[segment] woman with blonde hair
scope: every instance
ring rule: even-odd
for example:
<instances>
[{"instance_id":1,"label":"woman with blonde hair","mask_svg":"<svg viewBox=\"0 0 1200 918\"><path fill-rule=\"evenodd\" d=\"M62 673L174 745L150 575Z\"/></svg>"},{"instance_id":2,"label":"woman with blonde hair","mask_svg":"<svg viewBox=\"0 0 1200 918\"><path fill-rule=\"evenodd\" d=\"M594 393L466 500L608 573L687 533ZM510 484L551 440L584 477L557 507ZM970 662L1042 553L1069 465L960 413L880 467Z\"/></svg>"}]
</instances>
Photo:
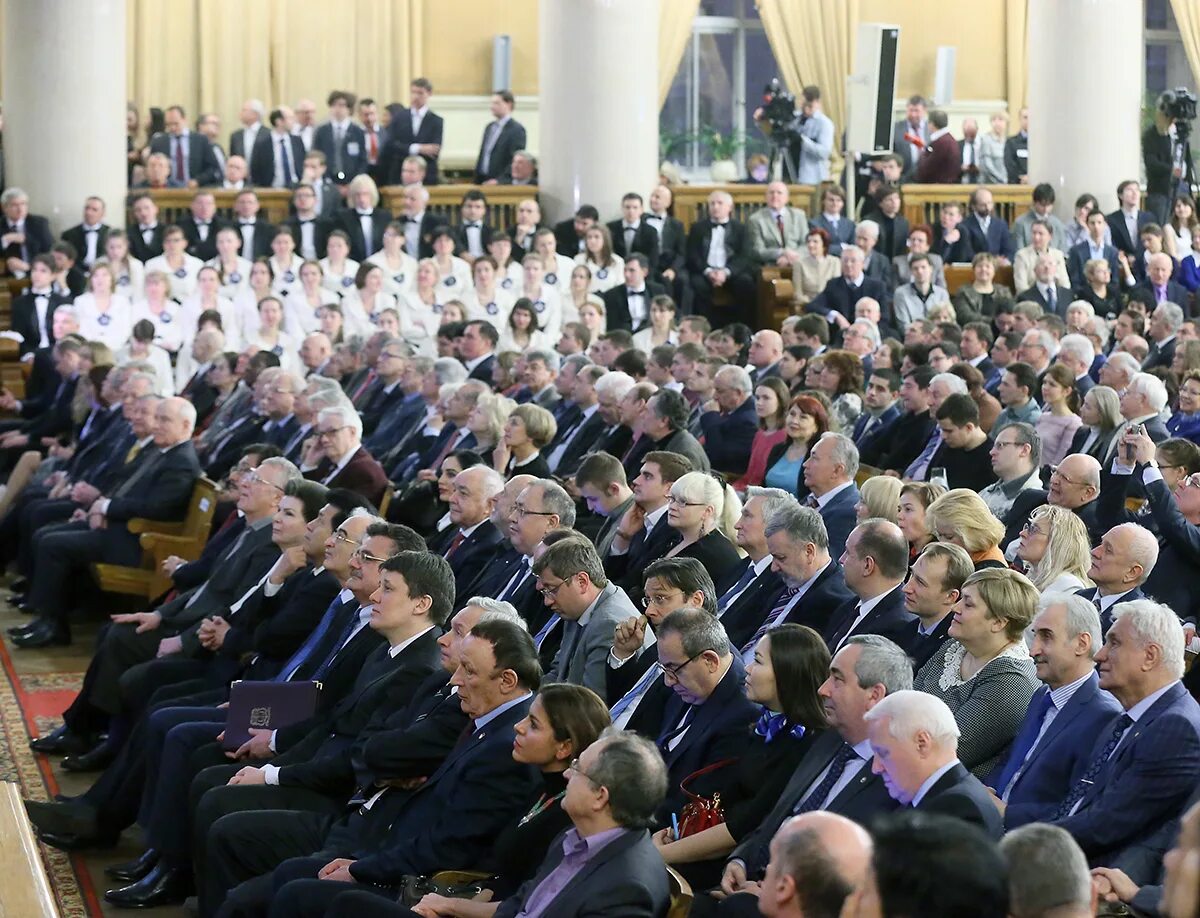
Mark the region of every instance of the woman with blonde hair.
<instances>
[{"instance_id":1,"label":"woman with blonde hair","mask_svg":"<svg viewBox=\"0 0 1200 918\"><path fill-rule=\"evenodd\" d=\"M948 630L948 641L918 671L912 687L942 699L954 714L960 733L957 752L962 765L978 776L985 776L993 769L1016 736L1033 695L1039 685L1034 664L1023 638L1037 611L1040 593L1026 577L1007 568L976 571L965 581Z\"/></svg>"},{"instance_id":2,"label":"woman with blonde hair","mask_svg":"<svg viewBox=\"0 0 1200 918\"><path fill-rule=\"evenodd\" d=\"M694 471L684 474L673 484L668 501L667 524L681 534L682 540L667 553L666 557L690 557L698 559L710 574L720 590L727 577L737 566L741 558L735 544L734 527L741 513L741 502L733 488L716 473Z\"/></svg>"},{"instance_id":3,"label":"woman with blonde hair","mask_svg":"<svg viewBox=\"0 0 1200 918\"><path fill-rule=\"evenodd\" d=\"M481 393L467 420L467 428L475 435L477 443L475 450L482 455L496 448L503 434L506 422L516 406L513 400L498 393L485 392Z\"/></svg>"},{"instance_id":4,"label":"woman with blonde hair","mask_svg":"<svg viewBox=\"0 0 1200 918\"><path fill-rule=\"evenodd\" d=\"M115 273L107 262L96 262L87 283L87 291L74 299L74 304L79 322L79 331L86 339L101 341L113 348L124 346L133 330L133 308L129 298L115 289Z\"/></svg>"},{"instance_id":5,"label":"woman with blonde hair","mask_svg":"<svg viewBox=\"0 0 1200 918\"><path fill-rule=\"evenodd\" d=\"M928 507L947 492L941 484L925 482L910 482L902 484L899 493L896 521L909 543L910 549L910 566L925 547L935 539L928 516Z\"/></svg>"},{"instance_id":6,"label":"woman with blonde hair","mask_svg":"<svg viewBox=\"0 0 1200 918\"><path fill-rule=\"evenodd\" d=\"M866 480L859 489L860 497L856 507L856 517L859 524L871 518L885 519L893 523L898 523L899 506L900 496L903 484L899 478L881 475L876 475Z\"/></svg>"},{"instance_id":7,"label":"woman with blonde hair","mask_svg":"<svg viewBox=\"0 0 1200 918\"><path fill-rule=\"evenodd\" d=\"M1021 530L1016 556L1026 563L1028 578L1041 593L1074 593L1093 585L1087 576L1091 563L1091 545L1085 525L1075 513L1063 507L1048 504L1035 509Z\"/></svg>"},{"instance_id":8,"label":"woman with blonde hair","mask_svg":"<svg viewBox=\"0 0 1200 918\"><path fill-rule=\"evenodd\" d=\"M551 478L551 473L547 461L541 454L557 434L557 424L552 413L546 409L531 403L524 403L513 408L505 422L502 437L493 452L493 465L496 470L508 478L518 474L529 474L539 478Z\"/></svg>"},{"instance_id":9,"label":"woman with blonde hair","mask_svg":"<svg viewBox=\"0 0 1200 918\"><path fill-rule=\"evenodd\" d=\"M1005 559L998 546L1005 533L1005 527L991 512L977 493L964 487L948 491L928 506L926 516L928 525L936 540L958 545L969 553L978 570L989 567L1006 567Z\"/></svg>"}]
</instances>

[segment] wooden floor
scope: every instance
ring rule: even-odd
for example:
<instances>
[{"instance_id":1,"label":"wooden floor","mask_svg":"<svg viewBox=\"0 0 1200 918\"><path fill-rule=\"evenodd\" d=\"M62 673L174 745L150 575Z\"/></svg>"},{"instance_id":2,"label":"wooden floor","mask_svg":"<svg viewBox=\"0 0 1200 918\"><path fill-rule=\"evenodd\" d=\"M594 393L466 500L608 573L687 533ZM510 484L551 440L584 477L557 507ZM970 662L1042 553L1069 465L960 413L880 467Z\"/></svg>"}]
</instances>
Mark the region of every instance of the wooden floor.
<instances>
[{"instance_id":1,"label":"wooden floor","mask_svg":"<svg viewBox=\"0 0 1200 918\"><path fill-rule=\"evenodd\" d=\"M91 657L96 623L73 626L75 642L71 647L40 650L22 650L14 648L6 632L8 627L28 621L27 617L11 607L5 601L10 592L5 579L0 580L0 632L25 714L27 723L34 722L39 732L46 732L61 723L61 711L70 700ZM183 907L133 911L114 908L103 902L103 891L116 885L101 872L105 866L136 857L142 850L139 828L133 827L125 831L118 848L77 856L75 863L80 872L85 900L99 906L99 911L89 910L92 915L117 916L143 915L149 918L175 918L189 914ZM91 785L96 775L73 775L58 768L60 757L46 759L51 765L51 773L62 794L81 794Z\"/></svg>"}]
</instances>

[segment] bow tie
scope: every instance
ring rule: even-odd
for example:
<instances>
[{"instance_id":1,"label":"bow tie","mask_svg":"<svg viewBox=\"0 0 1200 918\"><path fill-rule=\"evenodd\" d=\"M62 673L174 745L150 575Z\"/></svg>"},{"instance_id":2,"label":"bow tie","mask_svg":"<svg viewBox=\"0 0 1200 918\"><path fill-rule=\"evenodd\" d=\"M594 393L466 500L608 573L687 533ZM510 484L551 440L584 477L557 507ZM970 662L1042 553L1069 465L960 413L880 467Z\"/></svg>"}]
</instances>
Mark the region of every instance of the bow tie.
<instances>
[{"instance_id":1,"label":"bow tie","mask_svg":"<svg viewBox=\"0 0 1200 918\"><path fill-rule=\"evenodd\" d=\"M315 222L314 218L309 218L305 219L303 218L299 221L301 225L306 225Z\"/></svg>"},{"instance_id":2,"label":"bow tie","mask_svg":"<svg viewBox=\"0 0 1200 918\"><path fill-rule=\"evenodd\" d=\"M478 222L469 222L464 225L467 229L471 228L475 228L477 229L481 228L481 224Z\"/></svg>"},{"instance_id":3,"label":"bow tie","mask_svg":"<svg viewBox=\"0 0 1200 918\"><path fill-rule=\"evenodd\" d=\"M408 217L404 218L405 223L418 224L422 221L415 217Z\"/></svg>"},{"instance_id":4,"label":"bow tie","mask_svg":"<svg viewBox=\"0 0 1200 918\"><path fill-rule=\"evenodd\" d=\"M636 225L623 224L623 230L629 230L636 231L639 227Z\"/></svg>"},{"instance_id":5,"label":"bow tie","mask_svg":"<svg viewBox=\"0 0 1200 918\"><path fill-rule=\"evenodd\" d=\"M84 234L94 234L98 233L99 227L88 227L84 226Z\"/></svg>"},{"instance_id":6,"label":"bow tie","mask_svg":"<svg viewBox=\"0 0 1200 918\"><path fill-rule=\"evenodd\" d=\"M718 227L721 228L725 228L728 221L724 222L714 222L713 224L714 228Z\"/></svg>"},{"instance_id":7,"label":"bow tie","mask_svg":"<svg viewBox=\"0 0 1200 918\"><path fill-rule=\"evenodd\" d=\"M254 226L256 222L255 220L240 220L239 223L242 226Z\"/></svg>"},{"instance_id":8,"label":"bow tie","mask_svg":"<svg viewBox=\"0 0 1200 918\"><path fill-rule=\"evenodd\" d=\"M209 221L196 221L196 225L198 228L203 227L209 227ZM95 230L89 230L86 232L95 232Z\"/></svg>"},{"instance_id":9,"label":"bow tie","mask_svg":"<svg viewBox=\"0 0 1200 918\"><path fill-rule=\"evenodd\" d=\"M152 224L148 225L141 225L140 228L141 232L145 232L152 231L157 228L157 224Z\"/></svg>"},{"instance_id":10,"label":"bow tie","mask_svg":"<svg viewBox=\"0 0 1200 918\"><path fill-rule=\"evenodd\" d=\"M645 292L645 288L635 290L631 288L627 288L627 296L644 296Z\"/></svg>"},{"instance_id":11,"label":"bow tie","mask_svg":"<svg viewBox=\"0 0 1200 918\"><path fill-rule=\"evenodd\" d=\"M31 293L36 297L47 297L51 294L52 290L48 289L43 290L31 290Z\"/></svg>"},{"instance_id":12,"label":"bow tie","mask_svg":"<svg viewBox=\"0 0 1200 918\"><path fill-rule=\"evenodd\" d=\"M357 214L361 217L365 217L373 215L373 210L356 210Z\"/></svg>"},{"instance_id":13,"label":"bow tie","mask_svg":"<svg viewBox=\"0 0 1200 918\"><path fill-rule=\"evenodd\" d=\"M804 726L799 724L789 727L786 714L776 714L764 707L762 713L755 726L755 733L764 738L766 743L770 744L782 733L786 731L795 739L802 738L805 732Z\"/></svg>"},{"instance_id":14,"label":"bow tie","mask_svg":"<svg viewBox=\"0 0 1200 918\"><path fill-rule=\"evenodd\" d=\"M662 222L665 217L657 215L651 214L647 214L644 219L648 221L655 222Z\"/></svg>"}]
</instances>

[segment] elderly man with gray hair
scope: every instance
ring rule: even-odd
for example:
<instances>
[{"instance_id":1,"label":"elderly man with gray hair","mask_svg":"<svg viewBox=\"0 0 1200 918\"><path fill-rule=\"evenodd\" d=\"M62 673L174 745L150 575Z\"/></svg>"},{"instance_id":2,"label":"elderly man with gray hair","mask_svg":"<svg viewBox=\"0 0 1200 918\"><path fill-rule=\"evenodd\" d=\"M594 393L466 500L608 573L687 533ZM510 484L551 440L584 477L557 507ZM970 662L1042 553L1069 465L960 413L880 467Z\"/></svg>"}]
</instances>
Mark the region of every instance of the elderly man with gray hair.
<instances>
[{"instance_id":1,"label":"elderly man with gray hair","mask_svg":"<svg viewBox=\"0 0 1200 918\"><path fill-rule=\"evenodd\" d=\"M983 783L966 769L957 758L959 728L949 706L938 697L917 690L905 690L889 695L863 715L874 758L871 769L882 776L889 793L901 806L948 815L976 824L997 839L1003 834L1003 824Z\"/></svg>"},{"instance_id":2,"label":"elderly man with gray hair","mask_svg":"<svg viewBox=\"0 0 1200 918\"><path fill-rule=\"evenodd\" d=\"M1150 342L1150 350L1142 366L1143 371L1159 366L1171 367L1177 345L1177 336L1185 317L1183 310L1176 302L1159 302L1151 314L1147 332L1147 336Z\"/></svg>"},{"instance_id":3,"label":"elderly man with gray hair","mask_svg":"<svg viewBox=\"0 0 1200 918\"><path fill-rule=\"evenodd\" d=\"M855 480L859 467L858 449L850 438L842 434L826 432L810 450L803 467L804 482L810 493L809 504L820 513L829 535L830 550L834 557L840 556L845 547L847 539L857 520L856 506L860 496Z\"/></svg>"},{"instance_id":4,"label":"elderly man with gray hair","mask_svg":"<svg viewBox=\"0 0 1200 918\"><path fill-rule=\"evenodd\" d=\"M736 366L723 366L715 376L714 396L719 410L706 412L700 419L703 445L713 468L718 471L745 474L754 438L759 427L752 394L753 384L750 374L743 368Z\"/></svg>"},{"instance_id":5,"label":"elderly man with gray hair","mask_svg":"<svg viewBox=\"0 0 1200 918\"><path fill-rule=\"evenodd\" d=\"M322 409L318 414L312 442L305 451L301 469L306 478L317 481L331 488L345 488L361 495L378 506L388 485L387 474L379 463L362 445L362 419L348 402L347 402Z\"/></svg>"},{"instance_id":6,"label":"elderly man with gray hair","mask_svg":"<svg viewBox=\"0 0 1200 918\"><path fill-rule=\"evenodd\" d=\"M686 247L688 273L694 296L695 311L715 325L721 325L751 308L755 298L754 259L749 232L744 224L732 218L734 201L728 192L717 190L709 194L706 216L695 223L689 232Z\"/></svg>"},{"instance_id":7,"label":"elderly man with gray hair","mask_svg":"<svg viewBox=\"0 0 1200 918\"><path fill-rule=\"evenodd\" d=\"M1069 834L1058 827L1042 824L1033 824L1009 833L1000 841L1000 850L1007 863L1010 899L1008 913L1016 918L1091 918L1098 904L1098 890L1093 885L1086 856Z\"/></svg>"}]
</instances>

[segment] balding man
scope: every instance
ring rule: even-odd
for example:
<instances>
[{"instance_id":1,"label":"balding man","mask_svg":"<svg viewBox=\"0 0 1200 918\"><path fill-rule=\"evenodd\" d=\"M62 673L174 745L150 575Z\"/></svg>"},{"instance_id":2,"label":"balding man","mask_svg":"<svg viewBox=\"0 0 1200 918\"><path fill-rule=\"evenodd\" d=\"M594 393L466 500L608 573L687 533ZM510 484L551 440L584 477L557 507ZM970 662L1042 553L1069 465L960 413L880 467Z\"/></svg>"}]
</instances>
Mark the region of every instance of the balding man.
<instances>
[{"instance_id":1,"label":"balding man","mask_svg":"<svg viewBox=\"0 0 1200 918\"><path fill-rule=\"evenodd\" d=\"M1144 304L1148 311L1164 303L1185 304L1189 302L1187 289L1172 279L1175 268L1174 260L1163 251L1149 256L1147 260L1143 279L1129 291L1129 298Z\"/></svg>"},{"instance_id":2,"label":"balding man","mask_svg":"<svg viewBox=\"0 0 1200 918\"><path fill-rule=\"evenodd\" d=\"M994 794L993 800L1009 829L1051 817L1072 784L1072 777L1087 764L1082 760L1096 735L1119 713L1119 706L1111 694L1101 691L1093 660L1102 642L1099 615L1091 602L1081 596L1064 593L1043 594L1031 629L1030 649L1042 686L1034 695L1005 760L998 765L986 782Z\"/></svg>"},{"instance_id":3,"label":"balding man","mask_svg":"<svg viewBox=\"0 0 1200 918\"><path fill-rule=\"evenodd\" d=\"M1046 503L1067 508L1076 514L1086 526L1092 545L1099 542L1104 530L1098 516L1099 505L1097 500L1101 491L1101 466L1094 457L1082 454L1070 454L1051 473L1048 491L1028 489L1018 495L1004 520L1006 529L1003 545L1008 547L1019 536L1020 530L1033 510Z\"/></svg>"},{"instance_id":4,"label":"balding man","mask_svg":"<svg viewBox=\"0 0 1200 918\"><path fill-rule=\"evenodd\" d=\"M759 330L752 336L748 355L749 363L749 371L753 384L757 385L768 377L780 375L779 362L783 353L783 340L781 335L773 330Z\"/></svg>"},{"instance_id":5,"label":"balding man","mask_svg":"<svg viewBox=\"0 0 1200 918\"><path fill-rule=\"evenodd\" d=\"M787 820L771 841L769 861L758 904L760 913L771 918L792 918L837 913L846 897L863 883L870 860L872 845L870 835L863 827L849 819L829 812L808 812Z\"/></svg>"},{"instance_id":6,"label":"balding man","mask_svg":"<svg viewBox=\"0 0 1200 918\"><path fill-rule=\"evenodd\" d=\"M752 256L749 235L744 224L732 219L733 200L727 191L714 191L709 195L707 215L694 224L689 232L686 246L688 272L693 292L696 312L717 324L724 324L754 302L755 293ZM720 311L716 309L715 300L720 295L724 301Z\"/></svg>"},{"instance_id":7,"label":"balding man","mask_svg":"<svg viewBox=\"0 0 1200 918\"><path fill-rule=\"evenodd\" d=\"M882 776L891 796L904 807L952 816L979 826L996 840L1003 834L1003 824L985 786L958 761L957 748L960 732L950 708L938 697L915 690L902 690L889 695L864 714L869 739L874 755L872 770Z\"/></svg>"},{"instance_id":8,"label":"balding man","mask_svg":"<svg viewBox=\"0 0 1200 918\"><path fill-rule=\"evenodd\" d=\"M808 227L807 217L803 210L789 205L789 193L786 183L775 181L767 185L765 193L766 206L754 212L748 220L750 243L756 260L763 265L776 265L780 267L789 267L795 264L804 250Z\"/></svg>"},{"instance_id":9,"label":"balding man","mask_svg":"<svg viewBox=\"0 0 1200 918\"><path fill-rule=\"evenodd\" d=\"M321 375L332 355L333 349L329 338L322 332L315 332L305 337L300 347L300 358L305 370L305 376Z\"/></svg>"},{"instance_id":10,"label":"balding man","mask_svg":"<svg viewBox=\"0 0 1200 918\"><path fill-rule=\"evenodd\" d=\"M453 525L430 543L430 550L440 554L450 563L455 579L456 597L466 597L467 589L480 572L497 554L503 535L491 519L497 499L504 492L504 479L497 471L485 465L477 465L460 472L454 477L452 494L449 503L449 516Z\"/></svg>"},{"instance_id":11,"label":"balding man","mask_svg":"<svg viewBox=\"0 0 1200 918\"><path fill-rule=\"evenodd\" d=\"M908 572L908 553L907 540L897 525L882 519L868 519L854 528L847 540L839 561L846 585L855 596L836 610L822 634L832 654L836 653L849 637L862 634L878 634L898 642L906 642L917 618L908 610L902 587Z\"/></svg>"},{"instance_id":12,"label":"balding man","mask_svg":"<svg viewBox=\"0 0 1200 918\"><path fill-rule=\"evenodd\" d=\"M139 536L130 532L125 524L134 517L164 522L182 521L201 470L191 438L195 423L195 408L186 400L175 397L159 402L154 416L152 446L142 449L136 462L110 496L97 498L80 518L40 540L29 595L29 609L40 616L23 636L20 646L33 647L70 644L71 638L67 620L72 605L67 594L73 581L86 582L88 565L98 562L137 566L142 554Z\"/></svg>"},{"instance_id":13,"label":"balding man","mask_svg":"<svg viewBox=\"0 0 1200 918\"><path fill-rule=\"evenodd\" d=\"M753 383L748 372L738 366L725 366L718 371L715 378L714 395L719 410L706 412L701 418L702 442L714 470L724 472L744 473L749 460L750 450L758 426L753 397Z\"/></svg>"},{"instance_id":14,"label":"balding man","mask_svg":"<svg viewBox=\"0 0 1200 918\"><path fill-rule=\"evenodd\" d=\"M1102 633L1106 633L1112 622L1112 607L1118 603L1144 598L1141 587L1151 575L1158 561L1160 545L1152 532L1135 522L1127 522L1114 526L1105 533L1098 544L1091 552L1091 564L1087 577L1096 585L1077 594L1096 606L1101 619ZM1109 502L1107 495L1100 507L1102 519Z\"/></svg>"},{"instance_id":15,"label":"balding man","mask_svg":"<svg viewBox=\"0 0 1200 918\"><path fill-rule=\"evenodd\" d=\"M1009 914L1032 918L1089 918L1096 914L1099 890L1092 880L1085 855L1068 833L1054 826L1032 825L1009 833L999 844L1008 866L1009 894Z\"/></svg>"}]
</instances>

